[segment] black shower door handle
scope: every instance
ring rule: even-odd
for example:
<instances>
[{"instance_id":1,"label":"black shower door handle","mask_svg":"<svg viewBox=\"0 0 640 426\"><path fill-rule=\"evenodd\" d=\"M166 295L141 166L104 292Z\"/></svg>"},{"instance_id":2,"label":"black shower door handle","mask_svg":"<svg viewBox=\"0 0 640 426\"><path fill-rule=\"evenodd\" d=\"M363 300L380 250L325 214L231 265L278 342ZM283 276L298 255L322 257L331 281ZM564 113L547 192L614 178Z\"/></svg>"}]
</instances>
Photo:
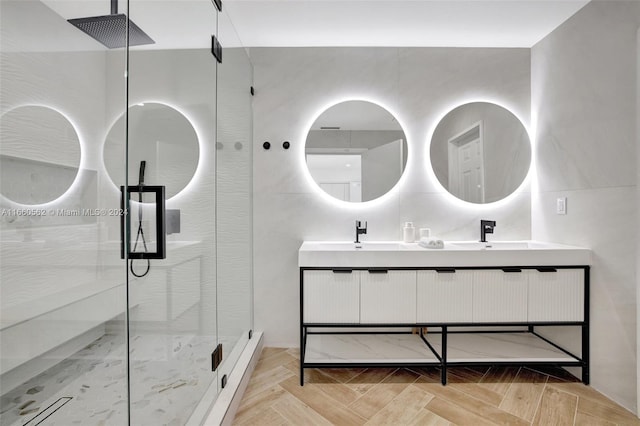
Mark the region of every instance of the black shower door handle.
<instances>
[{"instance_id":1,"label":"black shower door handle","mask_svg":"<svg viewBox=\"0 0 640 426\"><path fill-rule=\"evenodd\" d=\"M127 195L125 198L125 187L121 186L121 249L121 258L125 259L125 250L128 249L128 259L166 259L166 218L165 195L165 186L148 185L133 185L127 187ZM156 252L131 252L129 247L130 235L130 197L132 193L155 193L156 215Z\"/></svg>"}]
</instances>

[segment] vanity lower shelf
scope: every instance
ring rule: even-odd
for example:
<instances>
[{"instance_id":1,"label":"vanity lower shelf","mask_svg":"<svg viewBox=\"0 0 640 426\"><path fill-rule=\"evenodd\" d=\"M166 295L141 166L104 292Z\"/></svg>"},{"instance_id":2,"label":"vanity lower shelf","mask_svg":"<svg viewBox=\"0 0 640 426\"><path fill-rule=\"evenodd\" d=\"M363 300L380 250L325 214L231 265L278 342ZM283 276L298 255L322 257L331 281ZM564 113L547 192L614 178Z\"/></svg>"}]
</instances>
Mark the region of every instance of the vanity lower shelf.
<instances>
[{"instance_id":1,"label":"vanity lower shelf","mask_svg":"<svg viewBox=\"0 0 640 426\"><path fill-rule=\"evenodd\" d=\"M441 363L417 334L371 334L367 333L359 334L312 334L307 335L307 341L304 362L305 366L348 364L350 366L354 364L366 365L383 363L387 365L392 364L428 364L437 365Z\"/></svg>"},{"instance_id":2,"label":"vanity lower shelf","mask_svg":"<svg viewBox=\"0 0 640 426\"><path fill-rule=\"evenodd\" d=\"M301 385L304 385L304 368L401 367L440 367L442 385L447 383L447 367L467 365L549 365L561 367L575 366L585 368L585 362L532 331L450 331L446 328L423 335L401 332L388 333L366 332L347 332L339 333L306 331L301 366Z\"/></svg>"},{"instance_id":3,"label":"vanity lower shelf","mask_svg":"<svg viewBox=\"0 0 640 426\"><path fill-rule=\"evenodd\" d=\"M304 364L308 367L318 364L334 365L339 364L378 364L382 363L405 364L424 364L439 365L440 361L417 334L371 334L308 334ZM448 333L448 349L447 364L516 363L557 363L561 364L579 362L577 358L571 356L531 333L525 332L483 333L455 333ZM442 354L441 332L425 336L437 353Z\"/></svg>"},{"instance_id":4,"label":"vanity lower shelf","mask_svg":"<svg viewBox=\"0 0 640 426\"><path fill-rule=\"evenodd\" d=\"M449 332L447 338L447 365L457 364L510 363L548 363L565 364L580 363L579 359L572 356L554 346L532 333L528 332L482 333ZM427 337L436 351L442 352L442 347L437 338Z\"/></svg>"}]
</instances>

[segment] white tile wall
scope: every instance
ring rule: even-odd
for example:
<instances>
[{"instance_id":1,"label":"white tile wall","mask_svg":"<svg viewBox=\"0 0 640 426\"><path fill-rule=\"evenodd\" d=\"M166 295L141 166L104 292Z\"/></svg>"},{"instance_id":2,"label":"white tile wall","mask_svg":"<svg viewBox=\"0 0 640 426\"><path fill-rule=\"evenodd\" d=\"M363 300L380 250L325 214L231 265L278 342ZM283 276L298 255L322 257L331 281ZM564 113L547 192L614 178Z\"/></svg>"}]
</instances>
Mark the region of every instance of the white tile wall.
<instances>
[{"instance_id":1,"label":"white tile wall","mask_svg":"<svg viewBox=\"0 0 640 426\"><path fill-rule=\"evenodd\" d=\"M586 246L593 250L593 265L591 273L591 367L592 386L631 410L636 410L636 349L637 227L637 142L636 77L637 31L640 26L640 3L619 1L605 2L595 1L590 3L532 49L532 114L537 117L537 190L532 197L532 236L536 239ZM555 215L555 205L557 197L567 197L567 216ZM564 333L557 337L577 346L578 336Z\"/></svg>"},{"instance_id":2,"label":"white tile wall","mask_svg":"<svg viewBox=\"0 0 640 426\"><path fill-rule=\"evenodd\" d=\"M402 221L414 221L419 227L430 226L435 234L451 239L474 239L479 237L479 220L497 219L496 239L530 239L530 196L528 186L508 202L495 206L465 206L449 197L435 179L426 160L430 135L440 118L453 107L472 100L494 101L509 107L528 124L530 101L530 51L526 49L391 48L252 48L250 52L255 71L254 126L254 255L255 327L265 331L266 345L296 346L298 342L299 294L297 251L303 240L350 240L354 238L354 223L356 219L368 221L368 233L363 240L400 240ZM379 202L349 207L328 201L305 176L302 160L307 128L326 105L351 98L360 98L378 102L395 114L407 134L409 154L407 169L395 193ZM291 142L291 148L286 151L280 146L285 139ZM262 147L263 141L270 141L273 147L267 152Z\"/></svg>"}]
</instances>

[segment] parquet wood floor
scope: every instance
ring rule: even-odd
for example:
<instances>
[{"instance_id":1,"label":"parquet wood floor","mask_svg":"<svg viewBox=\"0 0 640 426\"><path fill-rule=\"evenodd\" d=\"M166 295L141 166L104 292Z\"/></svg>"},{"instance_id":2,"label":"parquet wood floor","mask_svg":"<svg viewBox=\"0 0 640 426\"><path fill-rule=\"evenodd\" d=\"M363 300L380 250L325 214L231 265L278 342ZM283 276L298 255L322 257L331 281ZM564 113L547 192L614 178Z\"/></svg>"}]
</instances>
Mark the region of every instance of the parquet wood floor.
<instances>
[{"instance_id":1,"label":"parquet wood floor","mask_svg":"<svg viewBox=\"0 0 640 426\"><path fill-rule=\"evenodd\" d=\"M437 368L419 369L396 368L368 369L362 368L305 370L305 386L299 386L299 357L297 349L265 348L253 374L234 421L233 425L395 425L608 425L640 425L640 421L636 416L560 369L533 369L514 367L450 368L447 387L440 384L440 373Z\"/></svg>"}]
</instances>

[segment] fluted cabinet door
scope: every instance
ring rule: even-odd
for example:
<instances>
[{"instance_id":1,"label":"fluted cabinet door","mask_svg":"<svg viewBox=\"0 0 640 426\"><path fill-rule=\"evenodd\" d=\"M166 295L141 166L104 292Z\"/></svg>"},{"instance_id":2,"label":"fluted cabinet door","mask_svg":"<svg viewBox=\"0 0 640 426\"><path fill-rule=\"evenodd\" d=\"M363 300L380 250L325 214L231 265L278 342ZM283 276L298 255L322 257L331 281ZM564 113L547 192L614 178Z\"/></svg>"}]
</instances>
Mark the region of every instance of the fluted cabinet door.
<instances>
[{"instance_id":1,"label":"fluted cabinet door","mask_svg":"<svg viewBox=\"0 0 640 426\"><path fill-rule=\"evenodd\" d=\"M529 284L528 317L529 321L583 321L584 317L584 271L580 269L561 269L554 272L545 272L531 271Z\"/></svg>"},{"instance_id":2,"label":"fluted cabinet door","mask_svg":"<svg viewBox=\"0 0 640 426\"><path fill-rule=\"evenodd\" d=\"M528 317L527 312L528 280L528 275L526 271L518 272L506 272L499 270L480 270L474 271L473 293L473 322L526 322Z\"/></svg>"},{"instance_id":3,"label":"fluted cabinet door","mask_svg":"<svg viewBox=\"0 0 640 426\"><path fill-rule=\"evenodd\" d=\"M458 270L454 272L440 273L433 270L422 270L417 272L417 321L422 323L433 322L472 322L472 293L473 271L465 270Z\"/></svg>"},{"instance_id":4,"label":"fluted cabinet door","mask_svg":"<svg viewBox=\"0 0 640 426\"><path fill-rule=\"evenodd\" d=\"M360 322L371 324L412 324L416 322L416 271L400 271L396 270L383 273L372 273L368 271L362 271L360 292L361 300Z\"/></svg>"},{"instance_id":5,"label":"fluted cabinet door","mask_svg":"<svg viewBox=\"0 0 640 426\"><path fill-rule=\"evenodd\" d=\"M303 318L305 323L354 324L359 323L360 271L353 271L349 273L320 270L316 271L304 271Z\"/></svg>"}]
</instances>

